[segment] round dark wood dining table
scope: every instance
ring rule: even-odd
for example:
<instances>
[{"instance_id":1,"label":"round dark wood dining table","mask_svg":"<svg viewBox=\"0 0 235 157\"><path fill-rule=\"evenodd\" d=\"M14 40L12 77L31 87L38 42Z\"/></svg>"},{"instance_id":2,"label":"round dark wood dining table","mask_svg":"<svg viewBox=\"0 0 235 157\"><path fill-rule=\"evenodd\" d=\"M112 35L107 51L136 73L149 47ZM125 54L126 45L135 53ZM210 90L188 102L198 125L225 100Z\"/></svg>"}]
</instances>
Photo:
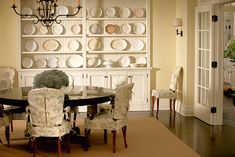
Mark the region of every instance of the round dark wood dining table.
<instances>
[{"instance_id":1,"label":"round dark wood dining table","mask_svg":"<svg viewBox=\"0 0 235 157\"><path fill-rule=\"evenodd\" d=\"M107 88L91 86L78 86L74 85L76 86L69 86L65 88L62 90L65 94L65 99L64 103L65 107L68 106L74 107L76 106L95 105L99 103L107 102L111 100L115 97L114 90ZM28 104L28 99L27 101L28 92L34 88L32 87L16 87L18 88L13 88L4 90L0 90L0 104L14 105L17 106L24 108L29 105Z\"/></svg>"}]
</instances>

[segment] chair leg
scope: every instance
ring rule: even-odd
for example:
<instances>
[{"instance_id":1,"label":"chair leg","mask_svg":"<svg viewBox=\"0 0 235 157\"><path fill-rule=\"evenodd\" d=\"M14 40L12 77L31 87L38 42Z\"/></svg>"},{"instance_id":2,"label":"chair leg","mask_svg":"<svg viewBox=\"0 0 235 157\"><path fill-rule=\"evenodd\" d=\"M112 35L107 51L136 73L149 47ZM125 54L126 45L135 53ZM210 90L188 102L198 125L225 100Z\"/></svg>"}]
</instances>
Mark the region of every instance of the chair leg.
<instances>
[{"instance_id":1,"label":"chair leg","mask_svg":"<svg viewBox=\"0 0 235 157\"><path fill-rule=\"evenodd\" d=\"M113 153L117 152L116 151L116 130L112 130L113 136Z\"/></svg>"},{"instance_id":2,"label":"chair leg","mask_svg":"<svg viewBox=\"0 0 235 157\"><path fill-rule=\"evenodd\" d=\"M175 114L175 103L176 99L173 99L173 111Z\"/></svg>"},{"instance_id":3,"label":"chair leg","mask_svg":"<svg viewBox=\"0 0 235 157\"><path fill-rule=\"evenodd\" d=\"M159 98L155 99L158 101L156 101L157 105L156 114L156 118L158 118L159 106Z\"/></svg>"},{"instance_id":4,"label":"chair leg","mask_svg":"<svg viewBox=\"0 0 235 157\"><path fill-rule=\"evenodd\" d=\"M58 145L58 156L61 157L61 141L58 137L57 141Z\"/></svg>"},{"instance_id":5,"label":"chair leg","mask_svg":"<svg viewBox=\"0 0 235 157\"><path fill-rule=\"evenodd\" d=\"M126 134L127 126L125 126L123 127L122 128L123 135L125 146L126 149L128 147L126 139Z\"/></svg>"},{"instance_id":6,"label":"chair leg","mask_svg":"<svg viewBox=\"0 0 235 157\"><path fill-rule=\"evenodd\" d=\"M66 152L69 153L71 152L70 145L70 133L69 133L65 136L66 138Z\"/></svg>"},{"instance_id":7,"label":"chair leg","mask_svg":"<svg viewBox=\"0 0 235 157\"><path fill-rule=\"evenodd\" d=\"M85 136L88 142L88 147L90 147L90 138L89 140L90 136L89 138L90 134L90 129L85 129Z\"/></svg>"},{"instance_id":8,"label":"chair leg","mask_svg":"<svg viewBox=\"0 0 235 157\"><path fill-rule=\"evenodd\" d=\"M106 145L107 143L107 129L104 129L104 141Z\"/></svg>"},{"instance_id":9,"label":"chair leg","mask_svg":"<svg viewBox=\"0 0 235 157\"><path fill-rule=\"evenodd\" d=\"M37 140L36 137L33 141L33 157L37 156L36 155L37 147Z\"/></svg>"},{"instance_id":10,"label":"chair leg","mask_svg":"<svg viewBox=\"0 0 235 157\"><path fill-rule=\"evenodd\" d=\"M151 115L153 116L154 107L155 97L156 96L152 96L152 102Z\"/></svg>"},{"instance_id":11,"label":"chair leg","mask_svg":"<svg viewBox=\"0 0 235 157\"><path fill-rule=\"evenodd\" d=\"M74 113L74 116L73 127L75 127L76 119L77 113Z\"/></svg>"},{"instance_id":12,"label":"chair leg","mask_svg":"<svg viewBox=\"0 0 235 157\"><path fill-rule=\"evenodd\" d=\"M10 131L9 126L6 126L5 129L5 135L8 147L10 146Z\"/></svg>"},{"instance_id":13,"label":"chair leg","mask_svg":"<svg viewBox=\"0 0 235 157\"><path fill-rule=\"evenodd\" d=\"M172 112L172 99L169 99L169 104L170 112Z\"/></svg>"}]
</instances>

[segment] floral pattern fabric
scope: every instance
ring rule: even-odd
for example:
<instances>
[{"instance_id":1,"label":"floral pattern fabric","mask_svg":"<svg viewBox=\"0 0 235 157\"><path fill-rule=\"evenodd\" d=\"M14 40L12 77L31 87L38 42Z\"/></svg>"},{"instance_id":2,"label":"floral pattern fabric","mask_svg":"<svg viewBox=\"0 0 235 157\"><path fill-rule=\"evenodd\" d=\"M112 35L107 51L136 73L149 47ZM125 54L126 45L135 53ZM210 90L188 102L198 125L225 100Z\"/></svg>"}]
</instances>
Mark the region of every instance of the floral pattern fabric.
<instances>
[{"instance_id":1,"label":"floral pattern fabric","mask_svg":"<svg viewBox=\"0 0 235 157\"><path fill-rule=\"evenodd\" d=\"M71 130L71 123L64 119L64 107L63 109L64 103L64 95L60 90L49 88L40 88L38 89L34 89L29 92L28 97L29 105L26 109L27 114L29 121L27 124L26 134L28 134L32 137L38 137L42 136L49 137L60 137L64 135L69 133ZM69 112L69 110L66 111Z\"/></svg>"},{"instance_id":2,"label":"floral pattern fabric","mask_svg":"<svg viewBox=\"0 0 235 157\"><path fill-rule=\"evenodd\" d=\"M104 112L99 114L94 117L94 119L86 118L85 119L85 129L99 129L116 130L128 125L128 120L127 113L129 109L129 102L131 98L132 93L132 89L134 85L132 82L131 84L125 85L118 88L115 95L114 107L112 111L110 112Z\"/></svg>"}]
</instances>

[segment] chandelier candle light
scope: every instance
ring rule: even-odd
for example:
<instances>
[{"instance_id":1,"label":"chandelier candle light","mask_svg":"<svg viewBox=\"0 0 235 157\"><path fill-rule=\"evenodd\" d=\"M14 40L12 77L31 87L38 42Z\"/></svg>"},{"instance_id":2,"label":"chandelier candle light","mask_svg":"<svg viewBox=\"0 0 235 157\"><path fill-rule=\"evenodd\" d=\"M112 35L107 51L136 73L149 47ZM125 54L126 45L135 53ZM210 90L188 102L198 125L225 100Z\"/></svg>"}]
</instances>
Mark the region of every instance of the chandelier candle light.
<instances>
[{"instance_id":1,"label":"chandelier candle light","mask_svg":"<svg viewBox=\"0 0 235 157\"><path fill-rule=\"evenodd\" d=\"M41 22L42 25L46 27L50 27L55 21L58 24L62 23L60 22L62 21L57 18L62 17L64 17L75 16L80 10L82 8L80 4L80 0L77 0L78 5L77 8L76 6L77 10L76 12L72 14L58 15L57 13L57 9L58 5L57 4L57 0L37 0L36 3L38 3L39 7L36 10L38 11L38 15L36 14L24 14L17 12L16 8L18 7L15 4L15 2L17 1L13 0L13 5L11 6L17 15L18 15L24 18L27 17L36 18L36 20L33 20L33 23L36 24L39 22Z\"/></svg>"}]
</instances>

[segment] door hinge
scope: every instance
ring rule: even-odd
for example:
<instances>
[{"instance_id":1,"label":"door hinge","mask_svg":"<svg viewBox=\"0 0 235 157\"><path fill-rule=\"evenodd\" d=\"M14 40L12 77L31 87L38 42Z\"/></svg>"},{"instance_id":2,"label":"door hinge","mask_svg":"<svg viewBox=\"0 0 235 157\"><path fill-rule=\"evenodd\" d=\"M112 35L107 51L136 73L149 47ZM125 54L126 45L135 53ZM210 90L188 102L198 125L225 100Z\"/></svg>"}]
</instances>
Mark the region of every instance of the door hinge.
<instances>
[{"instance_id":1,"label":"door hinge","mask_svg":"<svg viewBox=\"0 0 235 157\"><path fill-rule=\"evenodd\" d=\"M147 74L147 79L148 77L148 72Z\"/></svg>"},{"instance_id":2,"label":"door hinge","mask_svg":"<svg viewBox=\"0 0 235 157\"><path fill-rule=\"evenodd\" d=\"M213 15L212 18L212 22L217 22L218 20L218 16L217 15Z\"/></svg>"},{"instance_id":3,"label":"door hinge","mask_svg":"<svg viewBox=\"0 0 235 157\"><path fill-rule=\"evenodd\" d=\"M217 61L213 61L212 64L212 68L217 68Z\"/></svg>"},{"instance_id":4,"label":"door hinge","mask_svg":"<svg viewBox=\"0 0 235 157\"><path fill-rule=\"evenodd\" d=\"M148 100L147 98L147 102L148 104Z\"/></svg>"},{"instance_id":5,"label":"door hinge","mask_svg":"<svg viewBox=\"0 0 235 157\"><path fill-rule=\"evenodd\" d=\"M214 113L212 114L216 113L216 109L218 108L214 107L211 107L211 113Z\"/></svg>"}]
</instances>

